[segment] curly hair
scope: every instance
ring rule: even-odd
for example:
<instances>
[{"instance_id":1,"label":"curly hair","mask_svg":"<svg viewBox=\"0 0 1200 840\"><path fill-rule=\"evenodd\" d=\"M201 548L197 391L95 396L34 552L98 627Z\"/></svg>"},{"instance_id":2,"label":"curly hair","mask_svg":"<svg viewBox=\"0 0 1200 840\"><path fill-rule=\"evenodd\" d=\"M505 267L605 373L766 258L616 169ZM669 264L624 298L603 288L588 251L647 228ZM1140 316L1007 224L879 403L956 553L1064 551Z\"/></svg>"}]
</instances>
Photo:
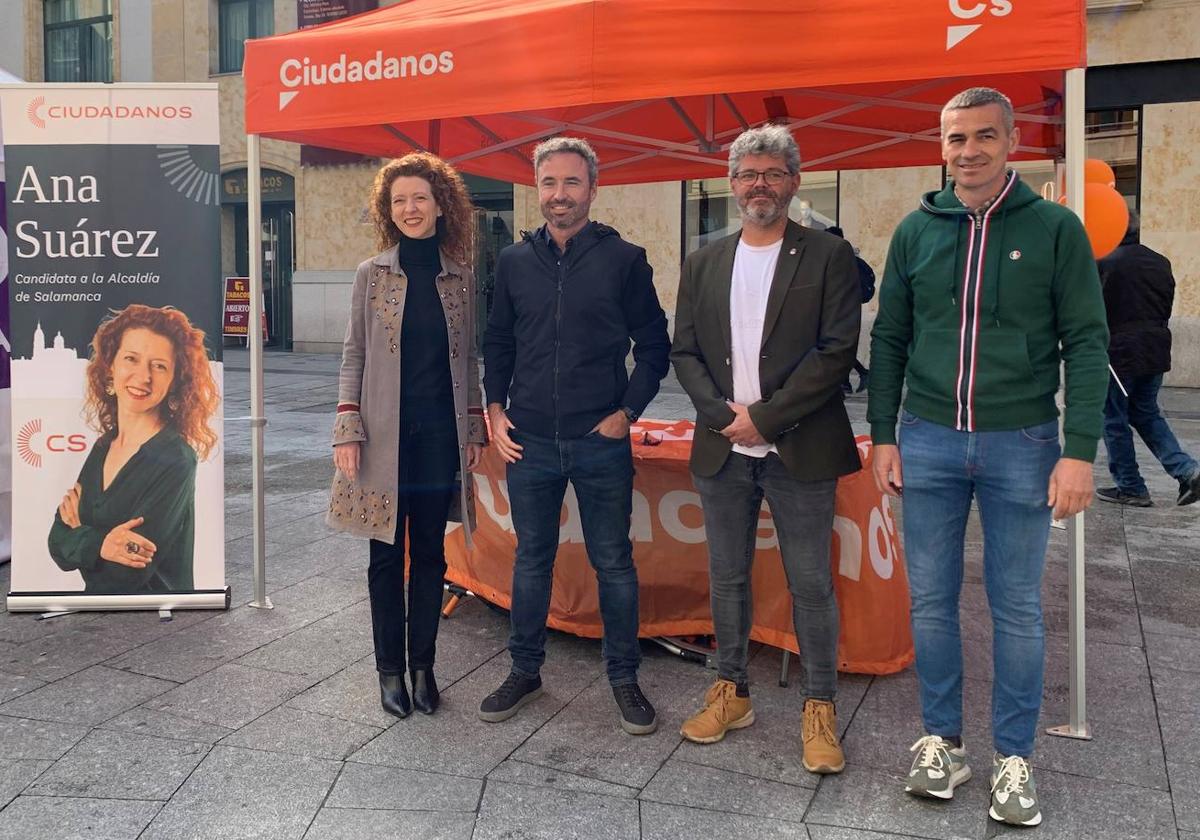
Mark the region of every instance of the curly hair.
<instances>
[{"instance_id":1,"label":"curly hair","mask_svg":"<svg viewBox=\"0 0 1200 840\"><path fill-rule=\"evenodd\" d=\"M400 240L401 233L391 218L391 188L395 178L405 176L422 178L430 184L434 198L443 214L438 224L442 249L454 260L466 266L471 265L474 227L473 205L467 188L462 178L454 168L437 156L426 152L412 152L400 158L389 161L377 172L372 189L371 208L379 247L384 250L393 246Z\"/></svg>"},{"instance_id":2,"label":"curly hair","mask_svg":"<svg viewBox=\"0 0 1200 840\"><path fill-rule=\"evenodd\" d=\"M108 393L112 378L112 368L124 334L129 329L146 329L169 340L174 350L175 372L166 398L159 407L159 414L165 424L174 428L195 451L200 460L206 459L217 443L217 435L208 424L208 419L218 408L220 399L217 385L212 375L203 331L194 327L183 312L170 306L159 308L133 303L122 310L112 310L111 316L101 323L92 340L90 357L86 372L86 393L84 411L87 421L102 434L115 432L118 425L116 396Z\"/></svg>"}]
</instances>

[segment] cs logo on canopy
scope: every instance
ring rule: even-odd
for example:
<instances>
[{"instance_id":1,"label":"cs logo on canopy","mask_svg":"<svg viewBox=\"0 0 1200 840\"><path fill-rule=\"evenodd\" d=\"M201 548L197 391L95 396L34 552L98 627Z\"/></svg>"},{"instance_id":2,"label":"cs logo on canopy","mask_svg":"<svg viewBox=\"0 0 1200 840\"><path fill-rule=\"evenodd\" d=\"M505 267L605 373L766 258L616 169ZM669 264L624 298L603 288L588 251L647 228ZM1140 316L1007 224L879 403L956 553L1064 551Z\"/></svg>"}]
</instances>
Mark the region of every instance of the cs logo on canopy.
<instances>
[{"instance_id":1,"label":"cs logo on canopy","mask_svg":"<svg viewBox=\"0 0 1200 840\"><path fill-rule=\"evenodd\" d=\"M949 10L957 20L977 20L986 13L998 18L1007 16L1012 12L1014 0L948 0ZM946 32L946 51L951 50L983 26L983 22L982 23L958 24L948 26Z\"/></svg>"}]
</instances>

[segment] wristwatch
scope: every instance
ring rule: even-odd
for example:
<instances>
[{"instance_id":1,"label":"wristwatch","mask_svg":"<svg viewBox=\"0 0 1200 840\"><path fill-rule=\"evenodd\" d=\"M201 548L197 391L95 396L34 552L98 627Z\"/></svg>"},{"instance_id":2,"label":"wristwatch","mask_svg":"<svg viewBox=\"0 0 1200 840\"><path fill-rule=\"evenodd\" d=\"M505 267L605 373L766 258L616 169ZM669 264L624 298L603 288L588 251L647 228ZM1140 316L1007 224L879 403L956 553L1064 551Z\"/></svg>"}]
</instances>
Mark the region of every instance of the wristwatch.
<instances>
[{"instance_id":1,"label":"wristwatch","mask_svg":"<svg viewBox=\"0 0 1200 840\"><path fill-rule=\"evenodd\" d=\"M631 424L637 421L640 415L627 406L622 406L619 410L623 413Z\"/></svg>"}]
</instances>

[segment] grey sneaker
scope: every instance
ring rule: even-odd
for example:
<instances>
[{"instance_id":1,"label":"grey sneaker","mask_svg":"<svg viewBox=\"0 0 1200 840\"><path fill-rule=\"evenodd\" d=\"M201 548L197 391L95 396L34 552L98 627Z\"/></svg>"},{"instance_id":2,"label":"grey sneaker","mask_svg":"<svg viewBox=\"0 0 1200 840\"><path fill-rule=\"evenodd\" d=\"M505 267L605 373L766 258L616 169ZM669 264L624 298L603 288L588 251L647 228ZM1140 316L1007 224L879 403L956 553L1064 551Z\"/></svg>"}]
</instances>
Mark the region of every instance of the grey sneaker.
<instances>
[{"instance_id":1,"label":"grey sneaker","mask_svg":"<svg viewBox=\"0 0 1200 840\"><path fill-rule=\"evenodd\" d=\"M1037 826L1042 819L1035 786L1028 760L1020 756L1003 756L996 752L994 756L991 778L991 802L989 814L992 819L1009 824L1025 826Z\"/></svg>"},{"instance_id":2,"label":"grey sneaker","mask_svg":"<svg viewBox=\"0 0 1200 840\"><path fill-rule=\"evenodd\" d=\"M916 752L907 780L905 790L915 795L943 799L952 799L955 788L971 778L972 772L966 761L965 747L956 747L949 741L935 735L926 735L913 744L909 751Z\"/></svg>"}]
</instances>

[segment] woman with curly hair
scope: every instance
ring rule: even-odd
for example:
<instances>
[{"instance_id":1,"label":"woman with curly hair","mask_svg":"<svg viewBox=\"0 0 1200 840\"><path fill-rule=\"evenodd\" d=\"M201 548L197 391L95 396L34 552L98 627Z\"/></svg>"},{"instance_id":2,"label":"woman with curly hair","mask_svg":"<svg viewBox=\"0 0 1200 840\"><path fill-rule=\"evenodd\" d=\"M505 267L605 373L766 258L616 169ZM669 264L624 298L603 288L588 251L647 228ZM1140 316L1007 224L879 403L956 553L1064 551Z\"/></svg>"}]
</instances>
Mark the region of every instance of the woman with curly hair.
<instances>
[{"instance_id":1,"label":"woman with curly hair","mask_svg":"<svg viewBox=\"0 0 1200 840\"><path fill-rule=\"evenodd\" d=\"M461 177L447 163L428 153L413 153L385 164L375 177L371 203L381 253L361 264L356 272L340 373L338 406L332 441L335 470L328 521L333 528L370 539L368 577L376 661L383 710L404 718L415 708L428 715L438 707L439 694L433 671L445 571L444 537L448 520L462 521L469 546L474 517L473 488L467 474L477 466L487 441L473 338L475 331L475 281L470 265L474 217L469 194ZM407 605L405 599L405 529L410 560ZM407 667L412 685L411 698L403 676Z\"/></svg>"},{"instance_id":2,"label":"woman with curly hair","mask_svg":"<svg viewBox=\"0 0 1200 840\"><path fill-rule=\"evenodd\" d=\"M79 570L87 593L138 594L193 590L194 502L196 465L214 450L218 438L207 422L220 403L218 388L212 375L202 330L193 327L184 313L171 307L155 308L133 303L104 321L95 334L86 374L85 416L99 434L75 483L59 505L48 541L52 558L63 571Z\"/></svg>"}]
</instances>

